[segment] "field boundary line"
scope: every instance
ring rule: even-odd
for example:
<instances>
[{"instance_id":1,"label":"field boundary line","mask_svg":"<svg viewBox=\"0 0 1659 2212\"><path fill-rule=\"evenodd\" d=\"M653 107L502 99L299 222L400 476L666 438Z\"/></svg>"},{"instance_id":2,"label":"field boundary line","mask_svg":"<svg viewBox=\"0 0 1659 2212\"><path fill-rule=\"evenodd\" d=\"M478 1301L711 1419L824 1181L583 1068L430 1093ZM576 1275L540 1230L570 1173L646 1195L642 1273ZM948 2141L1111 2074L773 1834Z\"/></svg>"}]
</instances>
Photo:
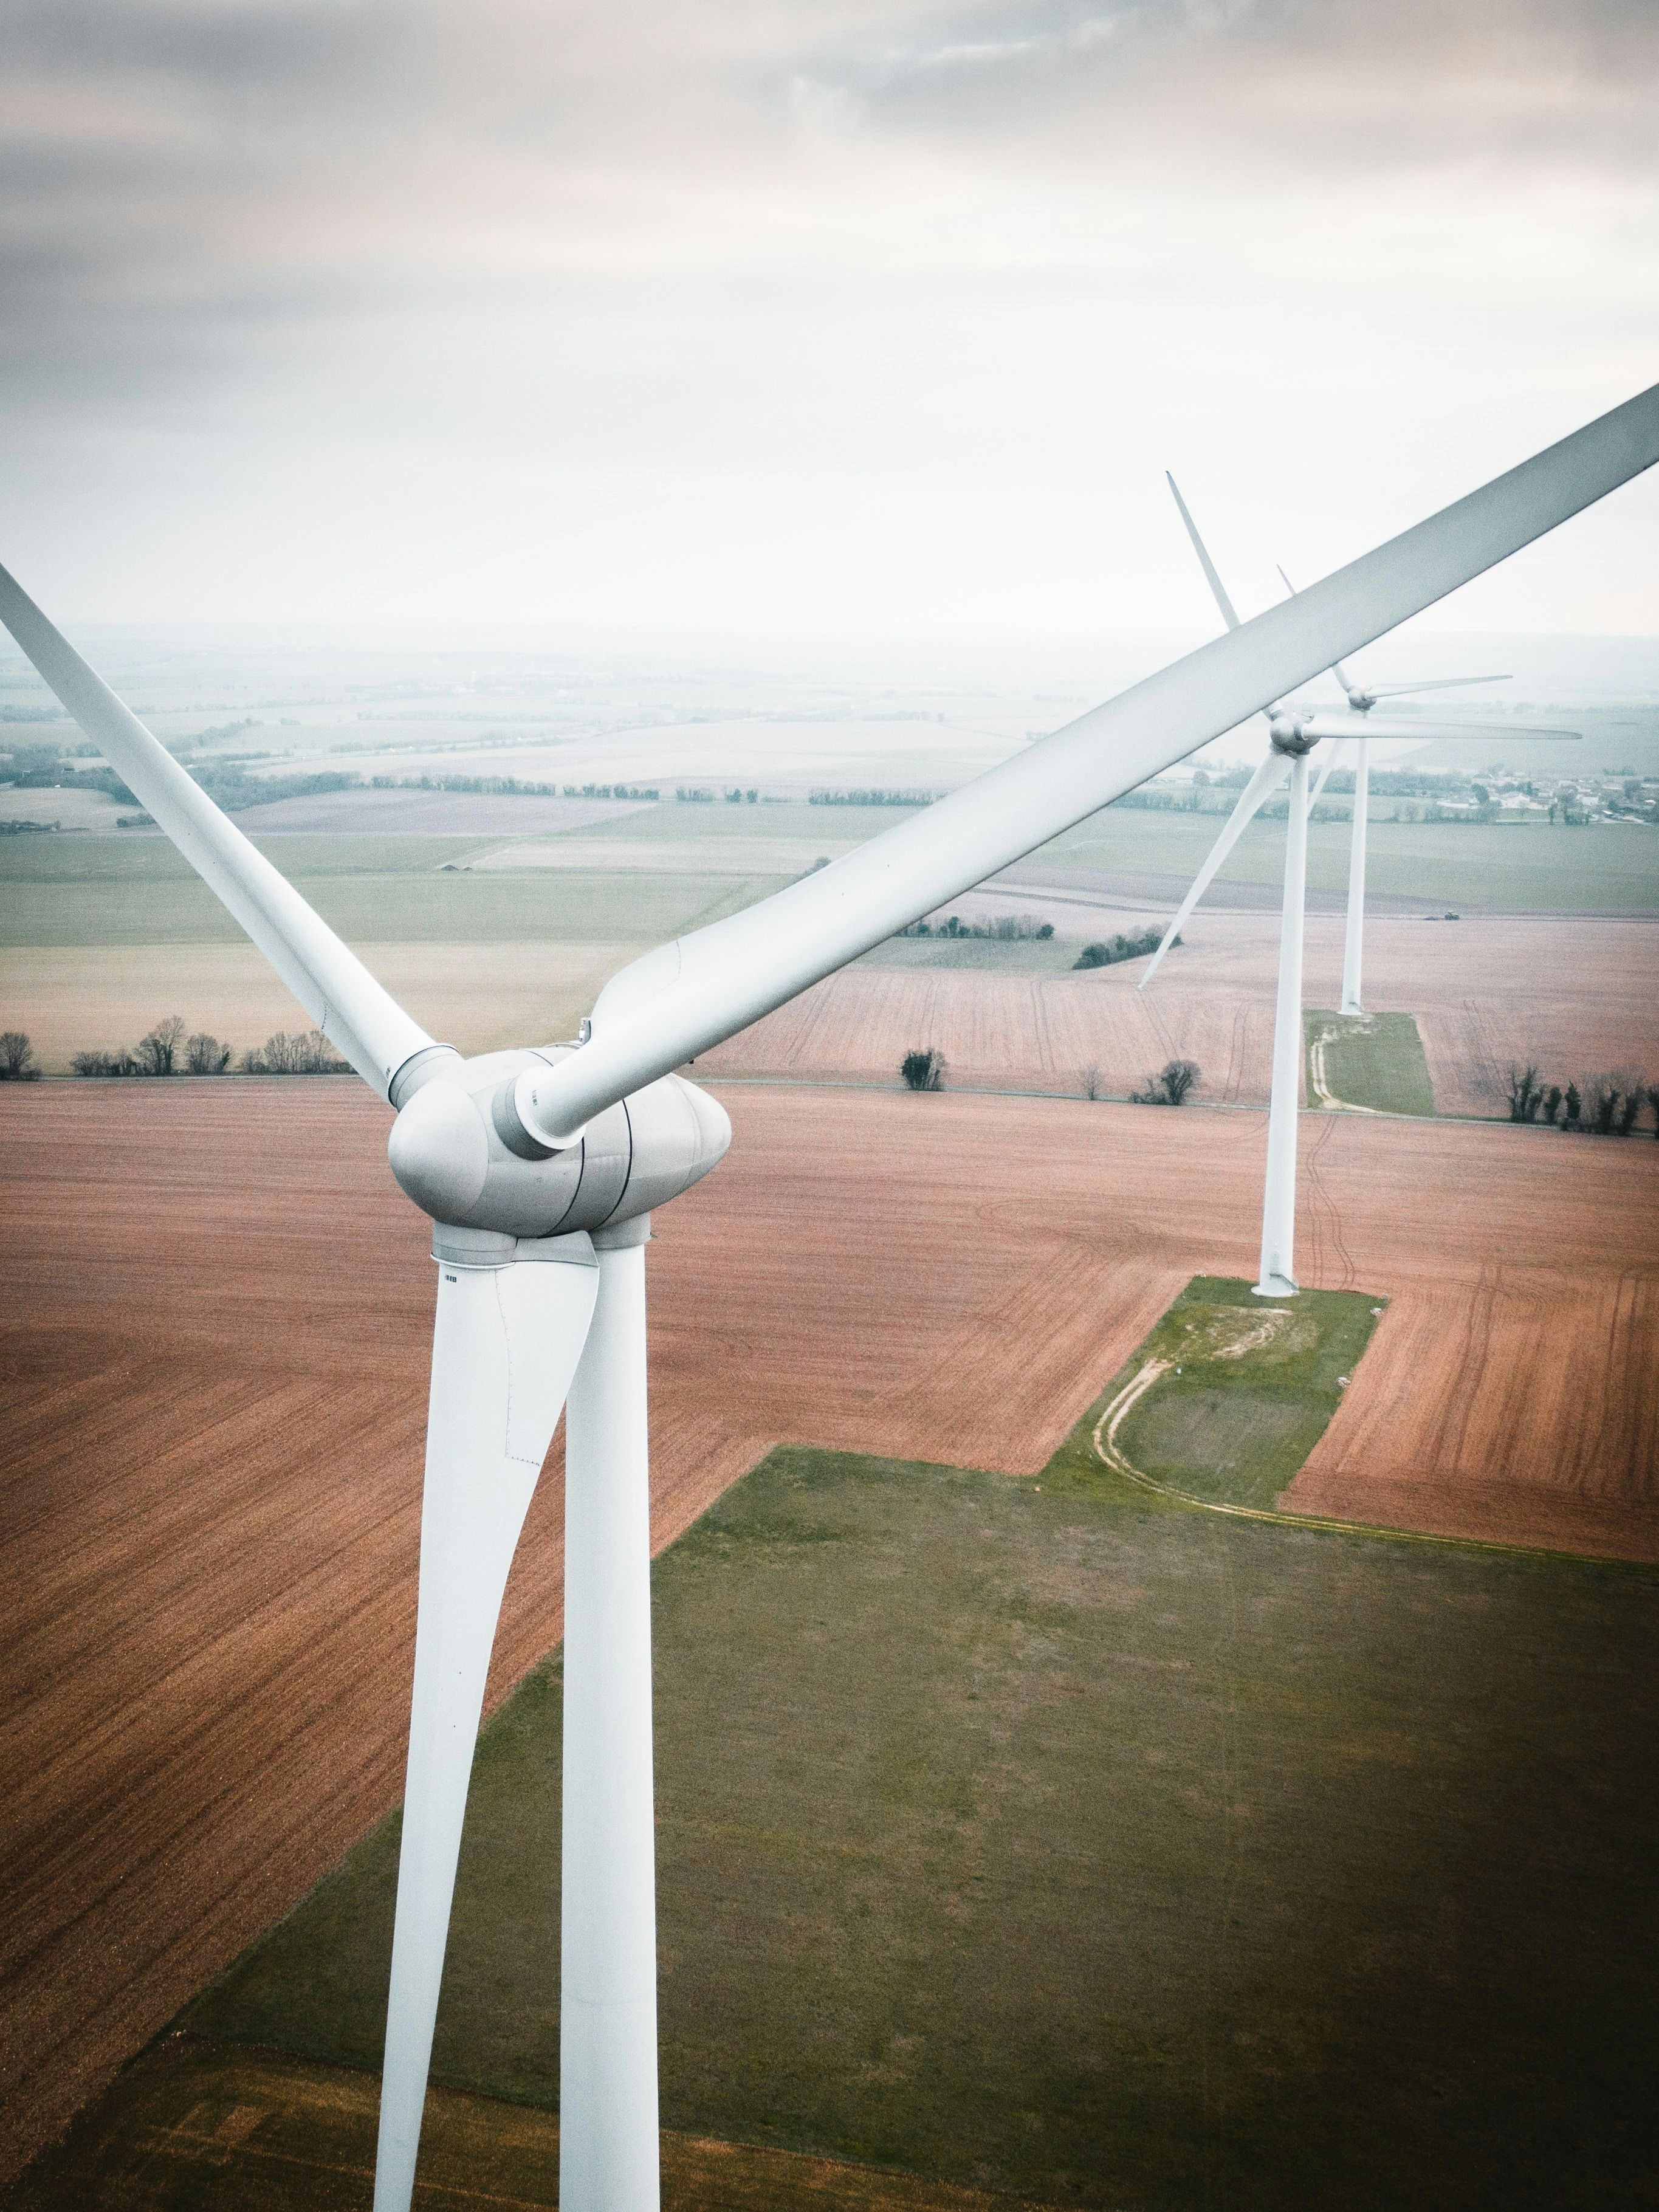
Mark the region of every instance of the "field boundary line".
<instances>
[{"instance_id":1,"label":"field boundary line","mask_svg":"<svg viewBox=\"0 0 1659 2212\"><path fill-rule=\"evenodd\" d=\"M902 1084L848 1077L756 1073L710 1068L695 1079L713 1089L723 1085L844 1090L911 1096ZM1427 1115L1357 1106L1343 1102L1334 1109L1298 1106L1298 1115L1328 1118L1333 1111L1402 1121L1419 1126L1439 1124L1492 1129L1527 1129L1540 1136L1553 1132L1558 1137L1569 1133L1559 1126L1539 1123L1515 1123L1506 1115L1453 1115L1437 1112ZM1127 1094L1102 1094L1098 1100L1085 1100L1079 1092L950 1084L939 1095L1022 1098L1073 1104L1138 1103ZM1267 1115L1267 1103L1188 1098L1179 1111L1228 1112ZM69 1082L88 1079L52 1077L46 1079ZM1640 1133L1652 1143L1650 1132Z\"/></svg>"},{"instance_id":2,"label":"field boundary line","mask_svg":"<svg viewBox=\"0 0 1659 2212\"><path fill-rule=\"evenodd\" d=\"M1270 1524L1412 1544L1454 1548L1528 1559L1589 1565L1655 1574L1655 1564L1610 1555L1588 1554L1489 1539L1449 1535L1202 1498L1134 1468L1115 1444L1116 1430L1133 1407L1173 1363L1152 1358L1106 1405L1091 1432L1093 1452L1102 1464L1144 1491L1191 1510Z\"/></svg>"}]
</instances>

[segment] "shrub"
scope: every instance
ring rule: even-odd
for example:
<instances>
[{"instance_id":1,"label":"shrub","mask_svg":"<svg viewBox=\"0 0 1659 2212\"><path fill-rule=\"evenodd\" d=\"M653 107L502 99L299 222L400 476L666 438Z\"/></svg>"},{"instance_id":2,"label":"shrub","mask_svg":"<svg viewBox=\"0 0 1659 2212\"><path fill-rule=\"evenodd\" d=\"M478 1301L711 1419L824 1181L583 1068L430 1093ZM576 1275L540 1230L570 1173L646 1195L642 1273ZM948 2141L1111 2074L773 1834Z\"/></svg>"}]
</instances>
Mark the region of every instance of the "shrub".
<instances>
[{"instance_id":1,"label":"shrub","mask_svg":"<svg viewBox=\"0 0 1659 2212\"><path fill-rule=\"evenodd\" d=\"M226 1072L232 1056L232 1048L207 1033L196 1033L187 1040L185 1050L185 1065L188 1073L198 1076L219 1074Z\"/></svg>"},{"instance_id":2,"label":"shrub","mask_svg":"<svg viewBox=\"0 0 1659 2212\"><path fill-rule=\"evenodd\" d=\"M905 1054L901 1065L901 1075L907 1087L916 1091L937 1091L942 1090L946 1064L942 1055L932 1048L911 1050Z\"/></svg>"},{"instance_id":3,"label":"shrub","mask_svg":"<svg viewBox=\"0 0 1659 2212\"><path fill-rule=\"evenodd\" d=\"M40 1079L41 1070L34 1062L32 1043L26 1033L8 1030L0 1033L0 1080L30 1081Z\"/></svg>"},{"instance_id":4,"label":"shrub","mask_svg":"<svg viewBox=\"0 0 1659 2212\"><path fill-rule=\"evenodd\" d=\"M1188 1060L1170 1060L1158 1074L1149 1076L1143 1089L1131 1094L1131 1103L1180 1107L1201 1084L1201 1072L1196 1064Z\"/></svg>"},{"instance_id":5,"label":"shrub","mask_svg":"<svg viewBox=\"0 0 1659 2212\"><path fill-rule=\"evenodd\" d=\"M71 1070L77 1077L135 1077L143 1072L133 1054L125 1049L118 1053L101 1051L83 1051L72 1055Z\"/></svg>"},{"instance_id":6,"label":"shrub","mask_svg":"<svg viewBox=\"0 0 1659 2212\"><path fill-rule=\"evenodd\" d=\"M300 1034L276 1033L262 1047L251 1048L243 1056L243 1068L247 1073L276 1075L300 1075L349 1073L349 1064L337 1054L319 1030Z\"/></svg>"}]
</instances>

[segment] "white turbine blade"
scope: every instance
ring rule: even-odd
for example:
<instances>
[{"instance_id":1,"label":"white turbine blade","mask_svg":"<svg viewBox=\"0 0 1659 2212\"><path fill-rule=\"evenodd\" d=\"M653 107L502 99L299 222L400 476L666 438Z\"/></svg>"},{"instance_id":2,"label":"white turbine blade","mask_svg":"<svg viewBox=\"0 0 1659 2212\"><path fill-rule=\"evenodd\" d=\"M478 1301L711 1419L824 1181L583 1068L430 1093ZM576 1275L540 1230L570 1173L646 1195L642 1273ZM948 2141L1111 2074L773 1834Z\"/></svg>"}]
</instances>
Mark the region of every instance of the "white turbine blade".
<instances>
[{"instance_id":1,"label":"white turbine blade","mask_svg":"<svg viewBox=\"0 0 1659 2212\"><path fill-rule=\"evenodd\" d=\"M1373 712L1360 715L1317 714L1297 717L1302 733L1309 738L1342 739L1359 737L1443 740L1461 738L1524 737L1579 742L1581 732L1558 726L1529 726L1508 720L1439 722L1413 717L1390 718Z\"/></svg>"},{"instance_id":2,"label":"white turbine blade","mask_svg":"<svg viewBox=\"0 0 1659 2212\"><path fill-rule=\"evenodd\" d=\"M1172 475L1166 470L1166 477L1184 525L1228 629L1236 630L1240 627L1239 619Z\"/></svg>"},{"instance_id":3,"label":"white turbine blade","mask_svg":"<svg viewBox=\"0 0 1659 2212\"><path fill-rule=\"evenodd\" d=\"M1357 687L1340 661L1333 661L1329 672L1334 676L1346 694L1352 695ZM1276 564L1287 592L1292 597L1297 596L1297 589L1291 582L1282 564Z\"/></svg>"},{"instance_id":4,"label":"white turbine blade","mask_svg":"<svg viewBox=\"0 0 1659 2212\"><path fill-rule=\"evenodd\" d=\"M1659 460L1659 386L1654 387L1351 565L1209 644L842 858L750 908L648 954L611 981L594 1009L592 1041L538 1079L533 1104L520 1088L519 1112L550 1141L565 1141L595 1113L729 1036L947 900L978 884L1456 588Z\"/></svg>"},{"instance_id":5,"label":"white turbine blade","mask_svg":"<svg viewBox=\"0 0 1659 2212\"><path fill-rule=\"evenodd\" d=\"M422 1509L416 1657L374 2197L374 2212L408 2212L474 1747L501 1598L520 1528L592 1322L599 1268L588 1237L580 1235L519 1244L509 1264L489 1264L489 1237L438 1227L433 1242L439 1274Z\"/></svg>"},{"instance_id":6,"label":"white turbine blade","mask_svg":"<svg viewBox=\"0 0 1659 2212\"><path fill-rule=\"evenodd\" d=\"M1434 690L1513 680L1510 675L1501 673L1464 678L1437 679L1389 685L1370 685L1364 688L1373 699L1407 696Z\"/></svg>"},{"instance_id":7,"label":"white turbine blade","mask_svg":"<svg viewBox=\"0 0 1659 2212\"><path fill-rule=\"evenodd\" d=\"M5 570L0 568L0 618L57 697L246 932L319 1027L371 1086L386 1098L400 1066L434 1043L269 861L256 849L70 646Z\"/></svg>"},{"instance_id":8,"label":"white turbine blade","mask_svg":"<svg viewBox=\"0 0 1659 2212\"><path fill-rule=\"evenodd\" d=\"M1161 961L1249 821L1284 780L1289 766L1285 756L1271 749L1245 787L1160 943L1137 988L1144 990L1151 981Z\"/></svg>"}]
</instances>

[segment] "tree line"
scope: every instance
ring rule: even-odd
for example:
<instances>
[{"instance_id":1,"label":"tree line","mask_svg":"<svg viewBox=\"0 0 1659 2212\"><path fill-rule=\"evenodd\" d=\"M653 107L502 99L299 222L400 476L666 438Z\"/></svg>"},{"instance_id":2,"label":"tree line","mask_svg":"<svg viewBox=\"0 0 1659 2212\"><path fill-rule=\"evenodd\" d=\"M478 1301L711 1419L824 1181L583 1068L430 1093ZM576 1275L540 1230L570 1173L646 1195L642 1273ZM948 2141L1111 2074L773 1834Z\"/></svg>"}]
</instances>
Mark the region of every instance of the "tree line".
<instances>
[{"instance_id":1,"label":"tree line","mask_svg":"<svg viewBox=\"0 0 1659 2212\"><path fill-rule=\"evenodd\" d=\"M1155 928L1151 928L1133 938L1120 932L1108 940L1087 943L1073 965L1074 969L1091 969L1118 963L1157 951L1163 933ZM1177 934L1172 944L1178 946L1182 940Z\"/></svg>"},{"instance_id":2,"label":"tree line","mask_svg":"<svg viewBox=\"0 0 1659 2212\"><path fill-rule=\"evenodd\" d=\"M318 1030L300 1033L276 1032L261 1045L246 1049L238 1060L233 1047L204 1030L188 1035L183 1016L172 1015L157 1023L133 1048L76 1052L70 1062L75 1076L88 1078L163 1079L176 1076L216 1076L235 1072L251 1074L296 1075L349 1073L350 1067ZM27 1034L18 1030L0 1031L0 1080L34 1081L43 1074Z\"/></svg>"},{"instance_id":3,"label":"tree line","mask_svg":"<svg viewBox=\"0 0 1659 2212\"><path fill-rule=\"evenodd\" d=\"M1029 916L1000 915L982 922L964 922L954 914L942 922L933 923L923 918L897 933L900 937L1006 941L1048 941L1054 935L1052 923L1038 923Z\"/></svg>"},{"instance_id":4,"label":"tree line","mask_svg":"<svg viewBox=\"0 0 1659 2212\"><path fill-rule=\"evenodd\" d=\"M1659 1139L1659 1088L1627 1075L1610 1073L1587 1077L1583 1083L1545 1083L1535 1064L1511 1066L1508 1079L1509 1117L1511 1122L1554 1126L1570 1133L1629 1136L1635 1131L1644 1110L1652 1110L1655 1136Z\"/></svg>"}]
</instances>

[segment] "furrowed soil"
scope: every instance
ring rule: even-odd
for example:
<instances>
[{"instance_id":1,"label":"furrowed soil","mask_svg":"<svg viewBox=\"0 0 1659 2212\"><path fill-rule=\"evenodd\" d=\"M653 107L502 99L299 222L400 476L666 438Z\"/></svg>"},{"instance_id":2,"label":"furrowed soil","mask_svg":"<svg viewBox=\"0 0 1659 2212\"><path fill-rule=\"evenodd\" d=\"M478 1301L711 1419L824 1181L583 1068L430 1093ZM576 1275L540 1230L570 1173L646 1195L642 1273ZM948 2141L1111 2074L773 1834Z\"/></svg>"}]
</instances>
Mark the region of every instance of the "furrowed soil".
<instances>
[{"instance_id":1,"label":"furrowed soil","mask_svg":"<svg viewBox=\"0 0 1659 2212\"><path fill-rule=\"evenodd\" d=\"M881 952L819 985L707 1056L709 1071L891 1080L906 1050L930 1047L944 1053L954 1084L1078 1094L1085 1068L1097 1067L1104 1094L1123 1097L1171 1057L1194 1060L1203 1072L1202 1097L1213 1102L1265 1103L1269 1085L1279 927L1272 915L1200 910L1145 991L1146 959L1075 974L1025 975L889 966ZM1459 921L1373 917L1366 929L1366 1005L1416 1016L1439 1113L1503 1116L1510 1065L1533 1061L1553 1082L1613 1069L1659 1079L1659 926L1637 921L1472 915ZM1310 1006L1340 1004L1342 918L1315 915L1308 917L1305 997ZM1097 935L1141 927L1139 913L1101 911Z\"/></svg>"},{"instance_id":2,"label":"furrowed soil","mask_svg":"<svg viewBox=\"0 0 1659 2212\"><path fill-rule=\"evenodd\" d=\"M9 1900L0 1969L5 2164L13 2167L385 1813L402 1787L432 1287L425 1228L385 1171L386 1110L344 1081L15 1085L0 1091L0 1194L9 1230L0 1564L6 1604L0 1871ZM1263 1127L1260 1117L980 1098L729 1087L737 1143L720 1172L663 1214L653 1254L653 1542L671 1541L777 1439L1033 1475L1194 1274L1247 1275L1255 1260ZM1333 1117L1304 1124L1304 1278L1389 1299L1352 1389L1285 1503L1349 1517L1640 1559L1659 1558L1651 1407L1659 1393L1654 1142ZM560 1635L562 1493L556 1461L537 1497L507 1595L490 1693L496 1699Z\"/></svg>"}]
</instances>

